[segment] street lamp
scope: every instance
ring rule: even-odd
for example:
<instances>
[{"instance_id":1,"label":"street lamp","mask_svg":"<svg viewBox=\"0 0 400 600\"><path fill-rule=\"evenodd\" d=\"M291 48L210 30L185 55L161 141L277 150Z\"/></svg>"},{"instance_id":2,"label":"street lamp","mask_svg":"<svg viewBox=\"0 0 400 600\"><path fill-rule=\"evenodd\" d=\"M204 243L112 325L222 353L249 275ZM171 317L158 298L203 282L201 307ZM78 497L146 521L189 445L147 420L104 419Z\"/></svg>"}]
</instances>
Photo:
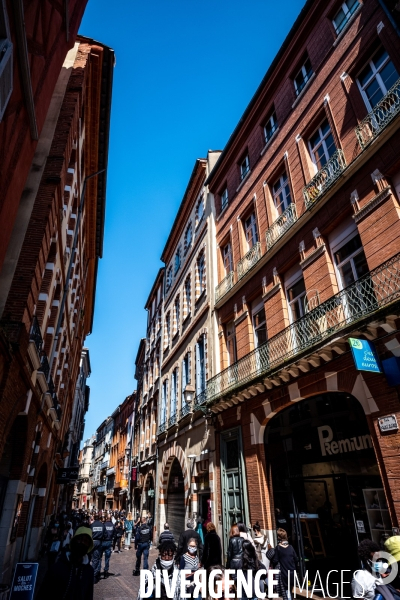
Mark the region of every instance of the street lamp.
<instances>
[{"instance_id":1,"label":"street lamp","mask_svg":"<svg viewBox=\"0 0 400 600\"><path fill-rule=\"evenodd\" d=\"M187 384L183 392L185 403L189 405L191 404L194 398L195 393L195 389L192 385L188 384Z\"/></svg>"}]
</instances>

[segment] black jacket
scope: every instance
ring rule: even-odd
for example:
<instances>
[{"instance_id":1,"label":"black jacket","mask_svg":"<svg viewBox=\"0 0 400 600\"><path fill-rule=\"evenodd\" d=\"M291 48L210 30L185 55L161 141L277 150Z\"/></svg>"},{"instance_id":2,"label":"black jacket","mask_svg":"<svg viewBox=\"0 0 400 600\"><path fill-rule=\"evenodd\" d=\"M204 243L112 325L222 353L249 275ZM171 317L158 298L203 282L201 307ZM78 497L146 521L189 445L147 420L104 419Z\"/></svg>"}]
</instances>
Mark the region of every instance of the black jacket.
<instances>
[{"instance_id":1,"label":"black jacket","mask_svg":"<svg viewBox=\"0 0 400 600\"><path fill-rule=\"evenodd\" d=\"M188 529L180 535L176 557L176 561L178 562L180 558L187 550L188 541L192 538L196 539L198 548L198 556L201 560L203 549L203 544L199 534L193 529Z\"/></svg>"},{"instance_id":2,"label":"black jacket","mask_svg":"<svg viewBox=\"0 0 400 600\"><path fill-rule=\"evenodd\" d=\"M175 542L173 534L170 530L165 530L160 534L159 539L159 544L166 541L173 542Z\"/></svg>"},{"instance_id":3,"label":"black jacket","mask_svg":"<svg viewBox=\"0 0 400 600\"><path fill-rule=\"evenodd\" d=\"M64 550L59 556L53 566L50 567L46 574L37 596L36 600L54 600L55 597L59 597L63 600L93 600L94 582L94 572L93 568L88 562L77 567L72 564L69 559L67 554Z\"/></svg>"},{"instance_id":4,"label":"black jacket","mask_svg":"<svg viewBox=\"0 0 400 600\"><path fill-rule=\"evenodd\" d=\"M103 542L108 542L113 541L115 533L115 527L112 521L107 521L104 523L104 527Z\"/></svg>"},{"instance_id":5,"label":"black jacket","mask_svg":"<svg viewBox=\"0 0 400 600\"><path fill-rule=\"evenodd\" d=\"M234 569L241 568L243 552L243 546L244 538L238 536L234 536L230 538L228 547L227 558L227 568Z\"/></svg>"},{"instance_id":6,"label":"black jacket","mask_svg":"<svg viewBox=\"0 0 400 600\"><path fill-rule=\"evenodd\" d=\"M216 531L212 531L207 533L205 537L202 557L202 561L203 567L207 569L213 566L222 564L222 555L221 540Z\"/></svg>"},{"instance_id":7,"label":"black jacket","mask_svg":"<svg viewBox=\"0 0 400 600\"><path fill-rule=\"evenodd\" d=\"M104 533L104 528L103 524L100 520L96 519L90 526L90 527L92 531L92 535L93 541L102 541Z\"/></svg>"},{"instance_id":8,"label":"black jacket","mask_svg":"<svg viewBox=\"0 0 400 600\"><path fill-rule=\"evenodd\" d=\"M144 543L150 543L151 539L151 529L147 523L144 523L138 527L136 532L135 539L135 544Z\"/></svg>"}]
</instances>

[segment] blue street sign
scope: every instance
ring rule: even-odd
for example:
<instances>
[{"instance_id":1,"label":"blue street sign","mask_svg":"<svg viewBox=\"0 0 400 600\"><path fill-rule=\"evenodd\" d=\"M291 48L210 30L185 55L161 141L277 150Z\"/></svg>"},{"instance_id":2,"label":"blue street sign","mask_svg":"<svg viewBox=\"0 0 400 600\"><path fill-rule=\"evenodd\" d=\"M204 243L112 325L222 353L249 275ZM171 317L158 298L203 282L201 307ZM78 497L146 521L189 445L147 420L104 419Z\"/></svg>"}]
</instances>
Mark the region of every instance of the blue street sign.
<instances>
[{"instance_id":1,"label":"blue street sign","mask_svg":"<svg viewBox=\"0 0 400 600\"><path fill-rule=\"evenodd\" d=\"M38 563L17 563L15 569L13 581L9 598L9 600L32 600L34 596L35 587L38 569Z\"/></svg>"},{"instance_id":2,"label":"blue street sign","mask_svg":"<svg viewBox=\"0 0 400 600\"><path fill-rule=\"evenodd\" d=\"M381 369L378 356L373 343L367 340L363 340L355 338L349 338L348 340L351 348L356 368L358 370L381 373Z\"/></svg>"}]
</instances>

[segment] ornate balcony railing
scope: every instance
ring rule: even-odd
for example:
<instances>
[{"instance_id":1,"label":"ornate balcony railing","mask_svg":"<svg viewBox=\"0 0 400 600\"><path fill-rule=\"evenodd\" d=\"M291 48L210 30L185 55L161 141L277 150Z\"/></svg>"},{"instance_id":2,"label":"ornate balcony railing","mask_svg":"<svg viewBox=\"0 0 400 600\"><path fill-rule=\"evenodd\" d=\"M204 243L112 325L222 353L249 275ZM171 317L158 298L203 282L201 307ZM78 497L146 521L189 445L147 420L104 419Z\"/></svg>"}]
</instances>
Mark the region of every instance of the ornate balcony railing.
<instances>
[{"instance_id":1,"label":"ornate balcony railing","mask_svg":"<svg viewBox=\"0 0 400 600\"><path fill-rule=\"evenodd\" d=\"M168 420L168 428L169 428L176 424L177 418L176 412L175 414L171 415Z\"/></svg>"},{"instance_id":2,"label":"ornate balcony railing","mask_svg":"<svg viewBox=\"0 0 400 600\"><path fill-rule=\"evenodd\" d=\"M159 434L163 433L166 429L166 422L162 422L164 423L160 423L160 425L159 425L157 433Z\"/></svg>"},{"instance_id":3,"label":"ornate balcony railing","mask_svg":"<svg viewBox=\"0 0 400 600\"><path fill-rule=\"evenodd\" d=\"M274 245L297 220L297 216L295 204L291 203L288 207L278 218L266 232L266 245L268 250Z\"/></svg>"},{"instance_id":4,"label":"ornate balcony railing","mask_svg":"<svg viewBox=\"0 0 400 600\"><path fill-rule=\"evenodd\" d=\"M181 419L185 417L186 415L190 414L191 410L191 405L186 403L183 403L182 407L180 410L180 417Z\"/></svg>"},{"instance_id":5,"label":"ornate balcony railing","mask_svg":"<svg viewBox=\"0 0 400 600\"><path fill-rule=\"evenodd\" d=\"M400 298L400 253L399 253L343 290L309 312L303 317L214 377L207 382L207 402L213 401L260 376L264 376L287 361L341 330Z\"/></svg>"},{"instance_id":6,"label":"ornate balcony railing","mask_svg":"<svg viewBox=\"0 0 400 600\"><path fill-rule=\"evenodd\" d=\"M207 386L202 392L196 395L194 404L194 408L195 410L205 404L208 398L207 393Z\"/></svg>"},{"instance_id":7,"label":"ornate balcony railing","mask_svg":"<svg viewBox=\"0 0 400 600\"><path fill-rule=\"evenodd\" d=\"M232 271L216 286L215 291L215 300L216 302L222 297L233 287L234 283L234 271Z\"/></svg>"},{"instance_id":8,"label":"ornate balcony railing","mask_svg":"<svg viewBox=\"0 0 400 600\"><path fill-rule=\"evenodd\" d=\"M43 341L40 328L38 321L36 317L34 317L32 323L32 325L30 333L30 340L34 341L36 348L39 354L41 352L43 344Z\"/></svg>"},{"instance_id":9,"label":"ornate balcony railing","mask_svg":"<svg viewBox=\"0 0 400 600\"><path fill-rule=\"evenodd\" d=\"M50 368L47 357L44 353L41 358L41 363L39 368L38 371L42 372L44 375L47 382L49 378Z\"/></svg>"},{"instance_id":10,"label":"ornate balcony railing","mask_svg":"<svg viewBox=\"0 0 400 600\"><path fill-rule=\"evenodd\" d=\"M361 149L364 149L371 141L377 137L380 133L394 118L400 111L400 78L392 87L355 130L356 136L359 142Z\"/></svg>"},{"instance_id":11,"label":"ornate balcony railing","mask_svg":"<svg viewBox=\"0 0 400 600\"><path fill-rule=\"evenodd\" d=\"M331 157L327 163L323 166L303 190L305 202L307 208L317 201L325 192L338 178L346 167L346 162L342 150L338 149Z\"/></svg>"},{"instance_id":12,"label":"ornate balcony railing","mask_svg":"<svg viewBox=\"0 0 400 600\"><path fill-rule=\"evenodd\" d=\"M258 261L261 257L261 245L258 241L245 255L237 265L237 269L238 279L241 279Z\"/></svg>"}]
</instances>

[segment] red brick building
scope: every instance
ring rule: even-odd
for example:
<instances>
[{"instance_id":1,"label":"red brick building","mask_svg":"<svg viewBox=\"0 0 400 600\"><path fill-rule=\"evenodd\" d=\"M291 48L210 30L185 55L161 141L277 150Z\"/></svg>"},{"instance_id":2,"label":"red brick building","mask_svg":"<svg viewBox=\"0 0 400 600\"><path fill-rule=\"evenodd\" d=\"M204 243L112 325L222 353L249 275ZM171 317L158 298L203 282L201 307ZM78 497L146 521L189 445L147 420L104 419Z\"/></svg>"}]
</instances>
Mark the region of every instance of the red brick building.
<instances>
[{"instance_id":1,"label":"red brick building","mask_svg":"<svg viewBox=\"0 0 400 600\"><path fill-rule=\"evenodd\" d=\"M67 0L63 2L53 2L49 0L3 0L0 4L0 164L0 264L1 282L4 286L4 278L10 283L21 247L21 237L14 231L12 248L9 244L14 227L26 231L34 199L33 187L37 190L43 170L46 156L45 141L42 135L44 123L52 117L54 127L58 116L48 113L53 93L68 50L73 47L86 5L87 0ZM5 262L6 273L1 273Z\"/></svg>"},{"instance_id":2,"label":"red brick building","mask_svg":"<svg viewBox=\"0 0 400 600\"><path fill-rule=\"evenodd\" d=\"M273 542L275 528L284 524L301 559L302 569L357 568L356 544L367 536L380 543L400 522L400 436L394 419L400 420L399 389L383 374L356 370L348 338L374 343L380 360L399 364L400 288L400 41L392 21L378 0L307 1L206 182L215 198L219 275L215 308L218 314L221 372L207 381L207 403L214 416L219 464L215 478L218 483L218 510L225 541L232 521L258 522ZM393 428L385 433L379 427L379 418L389 416Z\"/></svg>"},{"instance_id":3,"label":"red brick building","mask_svg":"<svg viewBox=\"0 0 400 600\"><path fill-rule=\"evenodd\" d=\"M62 467L70 449L69 431L84 338L92 330L98 259L102 256L106 179L114 54L110 48L87 38L80 37L65 58L42 130L44 136L50 136L42 171L26 231L20 230L21 248L9 288L1 286L2 306L0 325L0 558L2 581L9 581L15 561L35 558L41 542L42 530L48 516L56 510L60 490L57 481L57 469Z\"/></svg>"}]
</instances>

